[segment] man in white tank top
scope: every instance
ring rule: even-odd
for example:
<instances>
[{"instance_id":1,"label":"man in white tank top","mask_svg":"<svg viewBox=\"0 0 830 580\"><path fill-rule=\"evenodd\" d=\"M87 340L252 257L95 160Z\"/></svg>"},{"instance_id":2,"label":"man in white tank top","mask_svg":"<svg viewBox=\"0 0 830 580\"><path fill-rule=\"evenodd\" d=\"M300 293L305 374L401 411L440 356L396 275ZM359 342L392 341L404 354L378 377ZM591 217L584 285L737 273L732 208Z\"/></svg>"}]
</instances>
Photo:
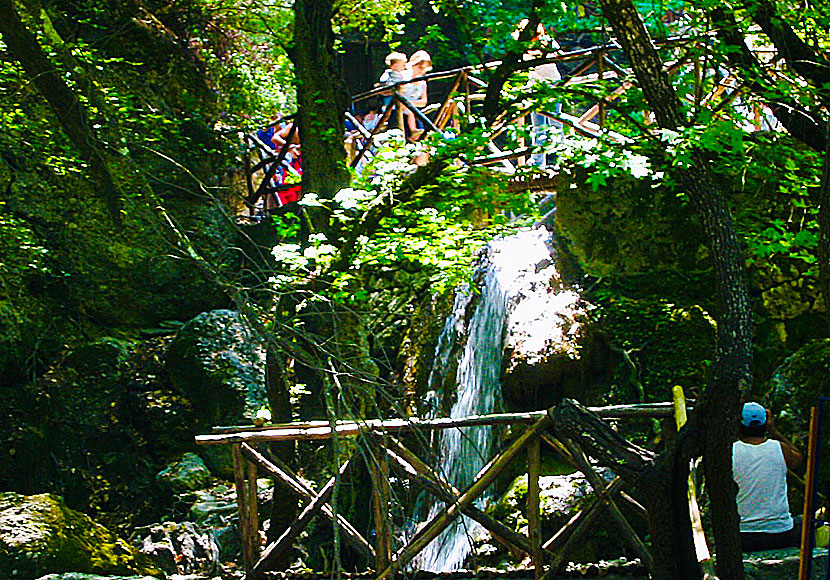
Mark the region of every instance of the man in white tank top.
<instances>
[{"instance_id":1,"label":"man in white tank top","mask_svg":"<svg viewBox=\"0 0 830 580\"><path fill-rule=\"evenodd\" d=\"M742 547L745 552L799 545L800 532L794 524L789 508L786 477L788 468L797 469L803 462L803 455L773 427L770 412L758 403L749 402L744 404L739 427L739 440L733 443L733 477L738 486L737 502L740 521Z\"/></svg>"}]
</instances>

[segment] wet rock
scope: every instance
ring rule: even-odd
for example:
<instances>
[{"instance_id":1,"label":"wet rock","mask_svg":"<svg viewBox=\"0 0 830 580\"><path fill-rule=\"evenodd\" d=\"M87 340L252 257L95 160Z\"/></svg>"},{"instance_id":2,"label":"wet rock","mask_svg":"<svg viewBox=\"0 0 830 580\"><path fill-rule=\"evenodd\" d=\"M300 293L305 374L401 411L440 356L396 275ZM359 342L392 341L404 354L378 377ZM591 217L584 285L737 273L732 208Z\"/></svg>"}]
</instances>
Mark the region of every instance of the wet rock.
<instances>
[{"instance_id":1,"label":"wet rock","mask_svg":"<svg viewBox=\"0 0 830 580\"><path fill-rule=\"evenodd\" d=\"M67 508L60 497L48 494L29 496L9 492L0 494L0 578L34 578L50 573L73 572L109 575L157 575L161 572L141 553L84 514Z\"/></svg>"},{"instance_id":2,"label":"wet rock","mask_svg":"<svg viewBox=\"0 0 830 580\"><path fill-rule=\"evenodd\" d=\"M200 457L194 453L185 453L180 460L171 464L165 469L157 474L156 481L166 487L173 493L181 493L190 490L196 490L207 487L211 480L211 476L210 472Z\"/></svg>"},{"instance_id":3,"label":"wet rock","mask_svg":"<svg viewBox=\"0 0 830 580\"><path fill-rule=\"evenodd\" d=\"M246 323L240 313L229 310L215 310L200 314L187 323L172 342L167 353L167 367L173 387L189 399L204 426L220 425L251 424L257 411L267 403L264 381L264 363L265 353L263 341Z\"/></svg>"},{"instance_id":4,"label":"wet rock","mask_svg":"<svg viewBox=\"0 0 830 580\"><path fill-rule=\"evenodd\" d=\"M783 549L771 550L744 554L744 571L746 580L787 580L798 578L800 562L799 548L785 548ZM826 551L817 549L813 553L811 578L824 577L827 561Z\"/></svg>"},{"instance_id":5,"label":"wet rock","mask_svg":"<svg viewBox=\"0 0 830 580\"><path fill-rule=\"evenodd\" d=\"M209 490L204 490L196 492L196 500L192 505L190 509L190 518L201 524L217 516L224 516L236 513L237 507L234 491L226 486L221 485Z\"/></svg>"},{"instance_id":6,"label":"wet rock","mask_svg":"<svg viewBox=\"0 0 830 580\"><path fill-rule=\"evenodd\" d=\"M593 307L583 299L578 291L564 282L553 260L549 259L539 262L534 273L512 299L509 308L505 343L503 384L505 401L518 408L532 410L553 406L567 396L589 403L593 402L596 386L603 383L602 377L608 367L609 352L605 343L591 325L589 314Z\"/></svg>"},{"instance_id":7,"label":"wet rock","mask_svg":"<svg viewBox=\"0 0 830 580\"><path fill-rule=\"evenodd\" d=\"M492 292L502 292L506 301L503 314L504 330L495 325L491 333L499 337L504 333L503 350L495 355L501 358L501 380L504 402L514 409L535 410L551 406L567 396L590 403L592 389L603 383L601 376L609 366L597 333L593 332L588 313L594 308L583 299L579 291L567 283L559 270L557 256L550 233L542 227L517 233L501 242L494 240L490 252L482 256L477 276L483 278L485 286L492 270L497 283ZM486 340L486 337L468 337L472 328L471 315L479 310L479 301L472 295L465 304L458 295L454 308L455 327L444 329L440 339L458 350L469 340ZM436 367L449 369L442 375L451 379L451 384L433 385L446 391L454 389L457 372L441 358ZM447 351L446 362L457 359L442 343L441 352ZM508 272L499 262L504 254L511 265ZM482 288L482 296L488 293Z\"/></svg>"}]
</instances>

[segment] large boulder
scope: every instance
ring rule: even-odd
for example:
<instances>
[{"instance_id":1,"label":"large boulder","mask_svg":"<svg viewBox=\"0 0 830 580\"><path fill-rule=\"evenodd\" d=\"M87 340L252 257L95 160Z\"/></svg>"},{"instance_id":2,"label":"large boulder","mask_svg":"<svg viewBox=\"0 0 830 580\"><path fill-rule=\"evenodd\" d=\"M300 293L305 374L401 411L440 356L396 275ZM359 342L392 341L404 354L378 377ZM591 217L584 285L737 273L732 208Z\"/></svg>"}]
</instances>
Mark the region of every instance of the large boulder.
<instances>
[{"instance_id":1,"label":"large boulder","mask_svg":"<svg viewBox=\"0 0 830 580\"><path fill-rule=\"evenodd\" d=\"M203 426L244 424L252 422L258 410L268 403L264 381L265 350L263 341L238 312L227 310L215 310L200 314L187 323L172 342L167 353L167 367L173 387L190 400Z\"/></svg>"},{"instance_id":2,"label":"large boulder","mask_svg":"<svg viewBox=\"0 0 830 580\"><path fill-rule=\"evenodd\" d=\"M519 288L511 299L508 309L502 381L505 402L516 408L533 410L553 406L564 398L574 398L587 403L595 402L597 387L606 383L609 364L609 351L601 335L596 332L589 313L594 307L584 299L576 288L567 284L560 273L558 261L551 258L537 264L530 280Z\"/></svg>"},{"instance_id":3,"label":"large boulder","mask_svg":"<svg viewBox=\"0 0 830 580\"><path fill-rule=\"evenodd\" d=\"M10 492L0 493L0 578L34 578L51 573L71 572L90 573L105 575L140 575L159 576L162 572L151 564L150 560L105 528L84 514L67 508L60 497L48 494L25 496Z\"/></svg>"},{"instance_id":4,"label":"large boulder","mask_svg":"<svg viewBox=\"0 0 830 580\"><path fill-rule=\"evenodd\" d=\"M555 226L562 242L577 260L584 273L595 276L629 274L668 269L693 270L701 268L705 263L706 255L700 229L688 227L693 219L691 207L683 202L670 187L655 188L651 179L641 179L620 175L597 187L586 181L591 174L585 168L576 166L561 175L562 182L557 189Z\"/></svg>"},{"instance_id":5,"label":"large boulder","mask_svg":"<svg viewBox=\"0 0 830 580\"><path fill-rule=\"evenodd\" d=\"M211 481L211 474L202 459L194 453L187 452L179 460L172 463L156 475L156 481L172 493L179 493L196 490L208 487Z\"/></svg>"}]
</instances>

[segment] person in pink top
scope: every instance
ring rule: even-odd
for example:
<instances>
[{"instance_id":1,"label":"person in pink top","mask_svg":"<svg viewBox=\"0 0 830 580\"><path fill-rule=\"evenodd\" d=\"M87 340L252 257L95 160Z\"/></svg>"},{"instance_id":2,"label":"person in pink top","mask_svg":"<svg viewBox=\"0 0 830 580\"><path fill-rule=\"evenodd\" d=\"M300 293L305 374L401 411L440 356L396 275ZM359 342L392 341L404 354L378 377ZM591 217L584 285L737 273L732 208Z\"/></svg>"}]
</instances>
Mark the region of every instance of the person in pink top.
<instances>
[{"instance_id":1,"label":"person in pink top","mask_svg":"<svg viewBox=\"0 0 830 580\"><path fill-rule=\"evenodd\" d=\"M739 439L733 443L732 456L733 478L738 487L737 503L740 520L740 533L743 552L748 552L800 545L800 529L790 512L786 477L788 469L798 469L803 462L803 456L773 425L772 416L768 410L756 402L748 402L743 405L739 427Z\"/></svg>"}]
</instances>

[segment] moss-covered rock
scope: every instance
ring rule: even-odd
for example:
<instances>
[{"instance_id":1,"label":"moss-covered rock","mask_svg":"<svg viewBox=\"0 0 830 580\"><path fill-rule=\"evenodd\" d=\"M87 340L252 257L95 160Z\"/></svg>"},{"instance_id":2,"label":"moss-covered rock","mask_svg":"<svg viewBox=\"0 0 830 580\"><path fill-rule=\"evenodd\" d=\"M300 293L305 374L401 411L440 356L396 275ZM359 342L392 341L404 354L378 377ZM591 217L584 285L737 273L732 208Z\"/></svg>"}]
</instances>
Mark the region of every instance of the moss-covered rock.
<instances>
[{"instance_id":1,"label":"moss-covered rock","mask_svg":"<svg viewBox=\"0 0 830 580\"><path fill-rule=\"evenodd\" d=\"M584 169L576 168L567 180L564 176L556 195L556 231L587 274L597 276L629 274L668 269L691 270L699 269L706 255L699 229L689 225L694 221L691 210L667 187L655 188L652 181L620 176L595 190L587 181Z\"/></svg>"},{"instance_id":2,"label":"moss-covered rock","mask_svg":"<svg viewBox=\"0 0 830 580\"><path fill-rule=\"evenodd\" d=\"M548 475L539 477L541 514L544 537L549 537L566 524L575 513L586 507L593 497L592 488L583 475L579 472L566 475ZM594 525L568 556L572 561L580 562L593 561L630 555L616 532L613 520L604 519L605 525ZM527 488L527 474L518 476L501 497L489 506L486 511L495 518L515 530L526 534L528 525L526 508ZM498 561L500 549L494 551L491 546L484 548L485 553L490 552L490 560L494 563Z\"/></svg>"},{"instance_id":3,"label":"moss-covered rock","mask_svg":"<svg viewBox=\"0 0 830 580\"><path fill-rule=\"evenodd\" d=\"M170 345L167 355L167 366L173 387L190 400L200 419L200 423L205 426L251 424L258 410L268 403L264 382L264 342L238 312L227 310L216 310L199 314L184 326Z\"/></svg>"},{"instance_id":4,"label":"moss-covered rock","mask_svg":"<svg viewBox=\"0 0 830 580\"><path fill-rule=\"evenodd\" d=\"M142 575L159 576L161 572L152 566L148 558L84 514L67 508L58 496L47 494L27 496L6 492L0 494L0 577L34 578L49 573L71 572L92 573L106 575Z\"/></svg>"},{"instance_id":5,"label":"moss-covered rock","mask_svg":"<svg viewBox=\"0 0 830 580\"><path fill-rule=\"evenodd\" d=\"M194 453L185 453L179 461L175 462L157 474L156 481L174 493L179 493L201 489L209 486L211 479L210 472L200 457Z\"/></svg>"}]
</instances>

